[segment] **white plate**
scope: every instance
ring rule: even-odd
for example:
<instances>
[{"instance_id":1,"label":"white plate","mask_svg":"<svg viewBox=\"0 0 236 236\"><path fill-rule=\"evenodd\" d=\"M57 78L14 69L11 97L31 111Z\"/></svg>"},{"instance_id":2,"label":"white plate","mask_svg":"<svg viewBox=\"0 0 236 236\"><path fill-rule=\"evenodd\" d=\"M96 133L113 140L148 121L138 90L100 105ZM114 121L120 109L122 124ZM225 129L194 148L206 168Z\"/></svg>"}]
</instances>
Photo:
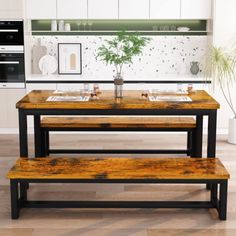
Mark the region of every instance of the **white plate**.
<instances>
[{"instance_id":1,"label":"white plate","mask_svg":"<svg viewBox=\"0 0 236 236\"><path fill-rule=\"evenodd\" d=\"M186 32L190 31L190 28L186 27L178 27L177 30L181 32Z\"/></svg>"},{"instance_id":2,"label":"white plate","mask_svg":"<svg viewBox=\"0 0 236 236\"><path fill-rule=\"evenodd\" d=\"M58 64L57 66L57 61L55 57L48 55L46 55L42 57L39 61L39 68L43 75L49 75L54 73L55 71L56 73L57 68Z\"/></svg>"}]
</instances>

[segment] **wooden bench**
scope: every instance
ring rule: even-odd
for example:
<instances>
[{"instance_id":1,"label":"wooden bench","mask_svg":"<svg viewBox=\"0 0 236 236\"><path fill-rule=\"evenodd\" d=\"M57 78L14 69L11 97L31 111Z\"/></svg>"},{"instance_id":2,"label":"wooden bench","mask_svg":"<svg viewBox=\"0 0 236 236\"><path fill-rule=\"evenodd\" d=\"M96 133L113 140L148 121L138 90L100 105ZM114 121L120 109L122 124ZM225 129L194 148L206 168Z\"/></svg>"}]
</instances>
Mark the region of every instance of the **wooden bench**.
<instances>
[{"instance_id":1,"label":"wooden bench","mask_svg":"<svg viewBox=\"0 0 236 236\"><path fill-rule=\"evenodd\" d=\"M118 117L46 117L42 118L41 123L41 127L43 135L44 142L43 143L44 148L43 149L44 156L48 155L51 153L159 153L186 154L191 156L195 156L194 154L195 150L193 144L195 143L194 139L195 135L194 134L196 126L196 122L194 118L190 117L128 117L120 116ZM183 150L138 150L132 150L128 149L124 150L87 150L56 149L50 149L49 134L50 131L132 131L136 131L141 132L146 131L150 132L161 131L168 131L187 132L187 148Z\"/></svg>"},{"instance_id":2,"label":"wooden bench","mask_svg":"<svg viewBox=\"0 0 236 236\"><path fill-rule=\"evenodd\" d=\"M219 214L220 220L226 220L227 206L227 189L229 174L219 159L211 158L114 158L92 158L86 157L84 158L37 158L31 159L23 158L19 158L16 163L9 172L7 176L10 180L11 196L11 213L12 219L17 219L21 208L48 208L52 207L69 208L117 208L115 207L129 208L216 208ZM151 184L156 183L160 184L164 183L173 184L212 184L210 201L42 201L38 200L30 202L27 198L27 184L30 183L124 183L140 183ZM220 190L217 189L220 185Z\"/></svg>"}]
</instances>

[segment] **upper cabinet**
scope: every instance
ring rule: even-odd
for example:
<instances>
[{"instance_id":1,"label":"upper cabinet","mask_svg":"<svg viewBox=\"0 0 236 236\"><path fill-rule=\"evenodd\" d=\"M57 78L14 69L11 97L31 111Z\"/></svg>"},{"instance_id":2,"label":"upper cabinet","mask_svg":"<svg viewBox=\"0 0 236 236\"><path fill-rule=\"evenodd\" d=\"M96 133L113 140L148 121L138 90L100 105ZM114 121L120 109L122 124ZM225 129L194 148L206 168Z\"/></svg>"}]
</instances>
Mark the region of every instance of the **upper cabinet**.
<instances>
[{"instance_id":1,"label":"upper cabinet","mask_svg":"<svg viewBox=\"0 0 236 236\"><path fill-rule=\"evenodd\" d=\"M150 19L179 19L180 17L180 8L181 4L180 1L182 0L150 0Z\"/></svg>"},{"instance_id":2,"label":"upper cabinet","mask_svg":"<svg viewBox=\"0 0 236 236\"><path fill-rule=\"evenodd\" d=\"M118 19L118 7L119 5L118 0L88 0L88 18L91 19Z\"/></svg>"},{"instance_id":3,"label":"upper cabinet","mask_svg":"<svg viewBox=\"0 0 236 236\"><path fill-rule=\"evenodd\" d=\"M26 18L31 19L129 19L133 20L138 19L142 20L155 19L210 19L212 16L212 0L25 0L26 4Z\"/></svg>"},{"instance_id":4,"label":"upper cabinet","mask_svg":"<svg viewBox=\"0 0 236 236\"><path fill-rule=\"evenodd\" d=\"M21 0L0 0L0 18L5 19L10 18L12 19L23 18L23 1Z\"/></svg>"},{"instance_id":5,"label":"upper cabinet","mask_svg":"<svg viewBox=\"0 0 236 236\"><path fill-rule=\"evenodd\" d=\"M212 16L212 0L181 0L181 19L210 19Z\"/></svg>"},{"instance_id":6,"label":"upper cabinet","mask_svg":"<svg viewBox=\"0 0 236 236\"><path fill-rule=\"evenodd\" d=\"M57 18L60 19L87 19L87 0L57 0Z\"/></svg>"},{"instance_id":7,"label":"upper cabinet","mask_svg":"<svg viewBox=\"0 0 236 236\"><path fill-rule=\"evenodd\" d=\"M57 17L57 0L26 0L26 18L33 19L56 19Z\"/></svg>"},{"instance_id":8,"label":"upper cabinet","mask_svg":"<svg viewBox=\"0 0 236 236\"><path fill-rule=\"evenodd\" d=\"M149 19L149 0L119 0L119 19Z\"/></svg>"}]
</instances>

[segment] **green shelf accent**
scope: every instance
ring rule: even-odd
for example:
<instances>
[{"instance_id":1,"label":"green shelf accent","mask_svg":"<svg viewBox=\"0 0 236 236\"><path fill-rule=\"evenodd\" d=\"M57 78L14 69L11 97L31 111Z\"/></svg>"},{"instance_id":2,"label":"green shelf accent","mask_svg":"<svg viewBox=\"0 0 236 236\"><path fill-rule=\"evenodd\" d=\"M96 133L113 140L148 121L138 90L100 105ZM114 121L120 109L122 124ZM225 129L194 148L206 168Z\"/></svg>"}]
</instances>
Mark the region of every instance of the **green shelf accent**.
<instances>
[{"instance_id":1,"label":"green shelf accent","mask_svg":"<svg viewBox=\"0 0 236 236\"><path fill-rule=\"evenodd\" d=\"M50 31L51 29L51 20L32 20L32 35L114 35L118 31L122 30L139 32L140 34L149 35L207 35L206 28L207 20L65 20L65 23L70 23L71 27L71 31L69 32ZM189 32L182 32L176 31L177 27L187 27L191 28ZM161 30L164 26L168 26L170 30L163 31Z\"/></svg>"}]
</instances>

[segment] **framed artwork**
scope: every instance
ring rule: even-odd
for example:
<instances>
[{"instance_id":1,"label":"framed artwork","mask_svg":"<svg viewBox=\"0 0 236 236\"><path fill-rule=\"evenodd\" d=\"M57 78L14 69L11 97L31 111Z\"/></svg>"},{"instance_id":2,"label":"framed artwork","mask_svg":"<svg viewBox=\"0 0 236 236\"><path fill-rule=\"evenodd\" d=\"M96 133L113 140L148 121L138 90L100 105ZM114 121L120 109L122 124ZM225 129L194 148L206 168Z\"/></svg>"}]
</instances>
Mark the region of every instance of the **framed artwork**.
<instances>
[{"instance_id":1,"label":"framed artwork","mask_svg":"<svg viewBox=\"0 0 236 236\"><path fill-rule=\"evenodd\" d=\"M82 74L82 47L81 43L59 43L58 46L58 73L61 74Z\"/></svg>"}]
</instances>

